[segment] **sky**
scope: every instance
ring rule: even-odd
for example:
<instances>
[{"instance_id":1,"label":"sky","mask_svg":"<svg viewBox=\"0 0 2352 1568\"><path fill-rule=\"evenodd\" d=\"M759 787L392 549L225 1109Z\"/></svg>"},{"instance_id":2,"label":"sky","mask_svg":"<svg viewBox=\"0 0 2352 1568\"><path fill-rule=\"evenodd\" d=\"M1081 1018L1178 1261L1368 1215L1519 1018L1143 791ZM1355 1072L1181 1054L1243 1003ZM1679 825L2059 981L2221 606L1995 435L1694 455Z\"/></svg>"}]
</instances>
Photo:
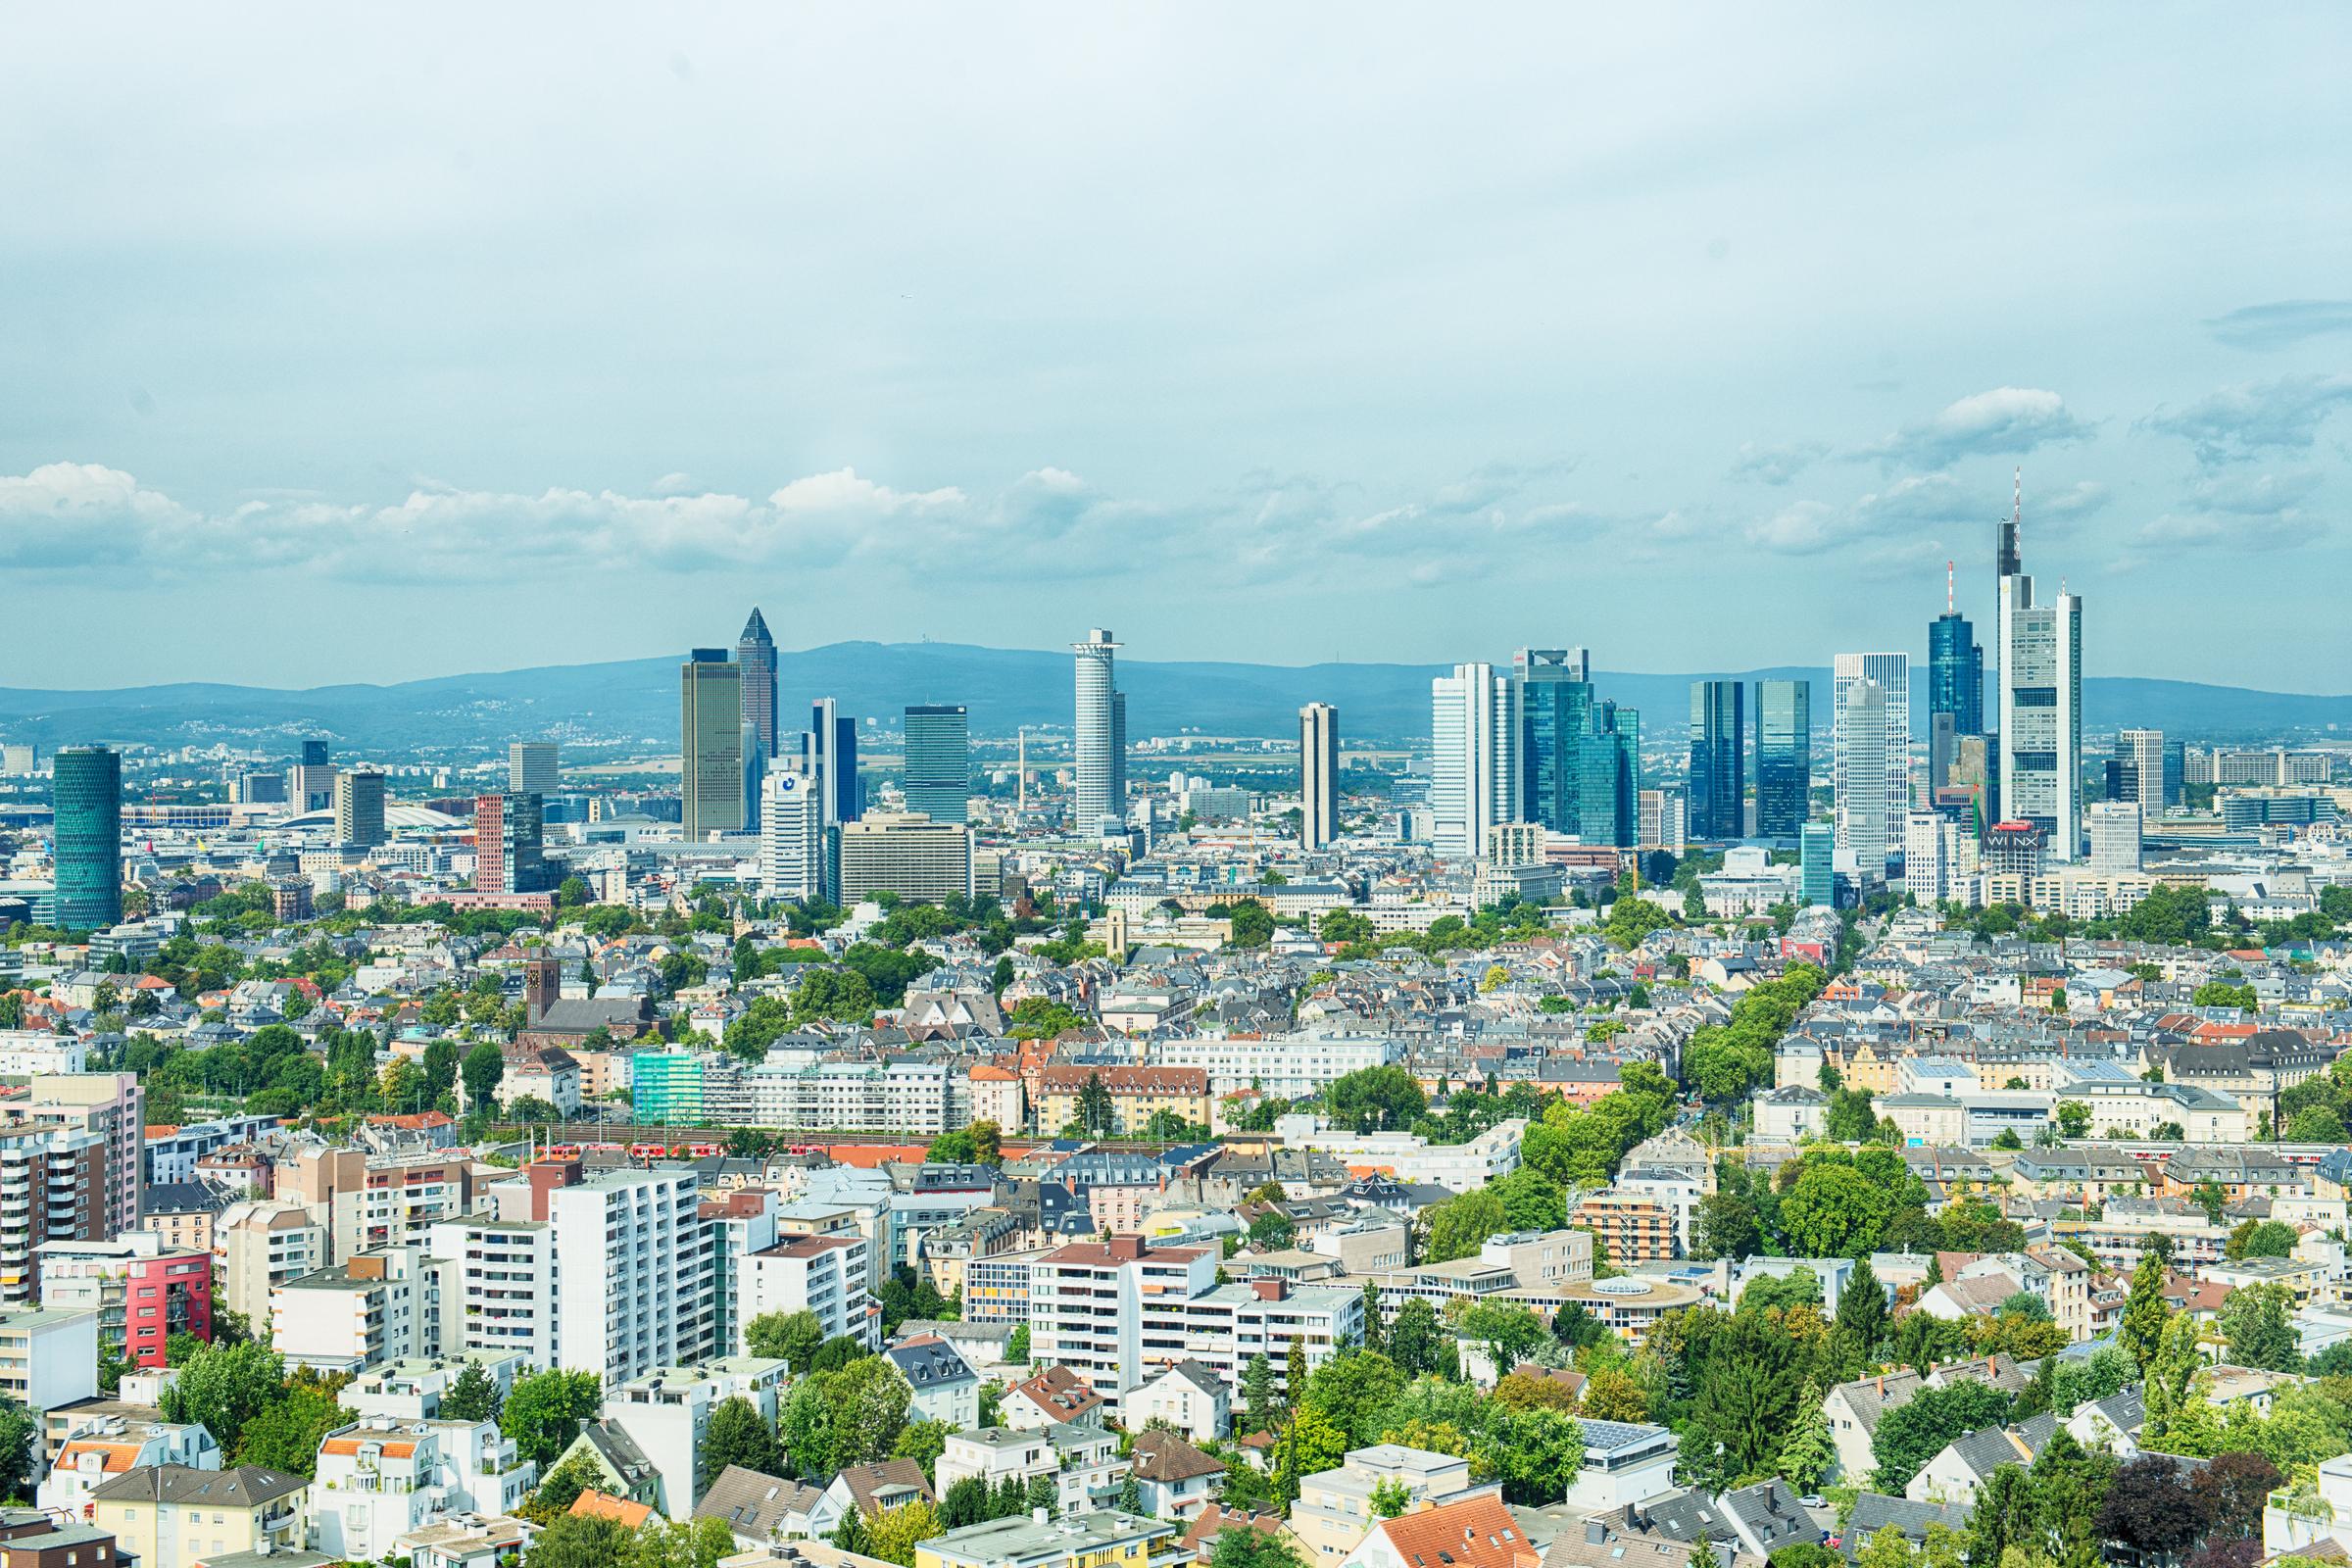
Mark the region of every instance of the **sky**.
<instances>
[{"instance_id":1,"label":"sky","mask_svg":"<svg viewBox=\"0 0 2352 1568\"><path fill-rule=\"evenodd\" d=\"M2137 4L2066 6L772 6L45 7L14 16L0 77L0 685L92 687L197 678L292 687L657 655L732 640L754 602L786 647L873 638L1054 648L1108 624L1134 659L1445 662L1583 643L1602 669L1727 671L1924 643L1954 560L1962 611L1989 617L1992 530L2022 466L2027 568L2084 597L2087 670L2331 694L2352 690L2352 8L2316 4L2213 10Z\"/></svg>"}]
</instances>

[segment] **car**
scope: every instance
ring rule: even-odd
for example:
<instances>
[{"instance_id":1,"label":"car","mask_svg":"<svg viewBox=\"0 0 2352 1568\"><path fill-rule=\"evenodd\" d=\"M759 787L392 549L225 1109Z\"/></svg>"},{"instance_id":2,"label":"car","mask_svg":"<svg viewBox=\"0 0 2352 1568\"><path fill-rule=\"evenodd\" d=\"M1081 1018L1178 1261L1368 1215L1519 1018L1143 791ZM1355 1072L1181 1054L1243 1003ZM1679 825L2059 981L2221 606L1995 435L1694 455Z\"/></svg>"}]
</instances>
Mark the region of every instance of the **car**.
<instances>
[{"instance_id":1,"label":"car","mask_svg":"<svg viewBox=\"0 0 2352 1568\"><path fill-rule=\"evenodd\" d=\"M1819 1494L1808 1494L1799 1498L1800 1505L1809 1509L1817 1509L1825 1506L1825 1499Z\"/></svg>"}]
</instances>

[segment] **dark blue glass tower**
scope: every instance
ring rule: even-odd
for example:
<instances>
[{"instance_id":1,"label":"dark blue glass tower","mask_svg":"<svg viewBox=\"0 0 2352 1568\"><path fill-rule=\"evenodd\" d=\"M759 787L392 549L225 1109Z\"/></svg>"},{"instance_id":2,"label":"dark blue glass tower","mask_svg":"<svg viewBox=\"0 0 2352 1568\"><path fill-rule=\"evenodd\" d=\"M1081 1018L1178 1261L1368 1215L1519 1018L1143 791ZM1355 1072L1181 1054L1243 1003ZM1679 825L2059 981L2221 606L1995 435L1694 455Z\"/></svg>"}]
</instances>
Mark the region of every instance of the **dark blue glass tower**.
<instances>
[{"instance_id":1,"label":"dark blue glass tower","mask_svg":"<svg viewBox=\"0 0 2352 1568\"><path fill-rule=\"evenodd\" d=\"M1589 663L1584 650L1527 650L1515 656L1513 676L1519 696L1523 812L1525 819L1560 834L1581 834L1581 759L1593 702Z\"/></svg>"},{"instance_id":2,"label":"dark blue glass tower","mask_svg":"<svg viewBox=\"0 0 2352 1568\"><path fill-rule=\"evenodd\" d=\"M75 748L59 751L54 758L53 798L55 845L55 925L64 930L86 931L112 927L122 920L121 764L119 753L103 748Z\"/></svg>"},{"instance_id":3,"label":"dark blue glass tower","mask_svg":"<svg viewBox=\"0 0 2352 1568\"><path fill-rule=\"evenodd\" d=\"M1984 734L1983 695L1984 689L1984 649L1974 640L1972 622L1955 612L1948 611L1930 623L1930 714L1951 713L1954 731L1960 735Z\"/></svg>"},{"instance_id":4,"label":"dark blue glass tower","mask_svg":"<svg viewBox=\"0 0 2352 1568\"><path fill-rule=\"evenodd\" d=\"M1810 812L1809 680L1766 680L1756 683L1756 726L1757 834L1764 838L1794 839L1800 834Z\"/></svg>"},{"instance_id":5,"label":"dark blue glass tower","mask_svg":"<svg viewBox=\"0 0 2352 1568\"><path fill-rule=\"evenodd\" d=\"M1688 803L1690 838L1701 840L1725 840L1744 837L1743 684L1736 680L1703 680L1691 684Z\"/></svg>"}]
</instances>

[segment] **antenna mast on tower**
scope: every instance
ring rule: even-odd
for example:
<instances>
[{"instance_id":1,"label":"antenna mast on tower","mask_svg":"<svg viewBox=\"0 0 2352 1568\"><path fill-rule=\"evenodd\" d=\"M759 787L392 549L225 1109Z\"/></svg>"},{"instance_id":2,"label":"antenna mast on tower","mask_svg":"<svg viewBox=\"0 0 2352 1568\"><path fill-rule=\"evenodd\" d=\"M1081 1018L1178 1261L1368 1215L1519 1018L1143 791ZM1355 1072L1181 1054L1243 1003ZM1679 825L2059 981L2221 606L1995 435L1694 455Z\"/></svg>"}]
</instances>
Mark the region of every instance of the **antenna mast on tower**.
<instances>
[{"instance_id":1,"label":"antenna mast on tower","mask_svg":"<svg viewBox=\"0 0 2352 1568\"><path fill-rule=\"evenodd\" d=\"M1954 575L1954 562L1947 558L1947 614L1955 613Z\"/></svg>"}]
</instances>

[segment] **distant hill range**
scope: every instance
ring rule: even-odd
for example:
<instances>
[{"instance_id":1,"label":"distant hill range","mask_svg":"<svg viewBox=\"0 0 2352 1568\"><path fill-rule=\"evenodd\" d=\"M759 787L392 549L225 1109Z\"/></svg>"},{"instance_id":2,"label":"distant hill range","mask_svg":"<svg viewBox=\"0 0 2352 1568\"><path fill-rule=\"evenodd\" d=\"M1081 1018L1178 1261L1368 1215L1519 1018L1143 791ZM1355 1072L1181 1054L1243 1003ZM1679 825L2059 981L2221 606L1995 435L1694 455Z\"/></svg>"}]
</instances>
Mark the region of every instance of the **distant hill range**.
<instances>
[{"instance_id":1,"label":"distant hill range","mask_svg":"<svg viewBox=\"0 0 2352 1568\"><path fill-rule=\"evenodd\" d=\"M298 734L328 734L345 750L489 747L557 730L676 746L679 660L662 658L431 678L389 685L341 685L290 691L187 682L105 691L0 690L0 739L53 746L89 742L183 744L216 740L287 749ZM1304 666L1120 661L1119 681L1129 697L1131 733L1140 737L1191 728L1209 735L1285 736L1295 733L1297 709L1311 700L1335 703L1348 740L1426 737L1429 726L1429 683L1444 665L1327 663ZM1067 653L941 644L843 643L778 656L782 722L793 727L810 697L835 696L846 712L895 719L903 706L923 703L966 703L975 734L1008 735L1015 727L1069 724L1073 669ZM2150 679L2103 677L2083 681L2087 727L2145 726L2203 741L2272 739L2352 729L2352 696L2309 696ZM1688 724L1690 675L1603 671L1594 677L1601 695L1641 710L1648 737L1680 735ZM1814 727L1825 734L1831 717L1828 669L1785 667L1706 674L1706 678L1811 678ZM1925 670L1913 665L1914 723L1924 734Z\"/></svg>"}]
</instances>

